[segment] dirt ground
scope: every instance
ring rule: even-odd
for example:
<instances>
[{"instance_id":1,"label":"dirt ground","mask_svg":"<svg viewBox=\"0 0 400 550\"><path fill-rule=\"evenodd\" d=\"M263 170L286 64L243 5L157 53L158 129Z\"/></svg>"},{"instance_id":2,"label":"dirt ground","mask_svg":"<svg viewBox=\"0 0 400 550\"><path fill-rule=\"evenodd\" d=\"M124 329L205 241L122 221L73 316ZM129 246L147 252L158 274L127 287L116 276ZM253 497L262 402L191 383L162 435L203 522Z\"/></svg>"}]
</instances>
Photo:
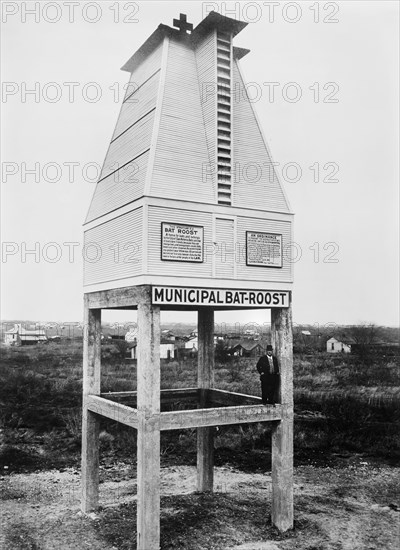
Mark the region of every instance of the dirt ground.
<instances>
[{"instance_id":1,"label":"dirt ground","mask_svg":"<svg viewBox=\"0 0 400 550\"><path fill-rule=\"evenodd\" d=\"M400 509L399 468L371 464L359 458L340 467L298 466L295 471L295 530L281 535L270 525L271 480L270 473L260 474L245 473L229 468L215 468L215 495L201 495L195 492L196 472L193 466L162 467L162 480L161 549L180 548L190 550L342 550L392 550L400 548ZM79 510L80 486L80 471L70 468L63 471L54 470L35 473L3 475L0 479L1 495L0 548L5 550L42 549L70 550L74 549L103 550L135 549L136 481L131 466L122 463L101 468L100 511L85 517Z\"/></svg>"}]
</instances>

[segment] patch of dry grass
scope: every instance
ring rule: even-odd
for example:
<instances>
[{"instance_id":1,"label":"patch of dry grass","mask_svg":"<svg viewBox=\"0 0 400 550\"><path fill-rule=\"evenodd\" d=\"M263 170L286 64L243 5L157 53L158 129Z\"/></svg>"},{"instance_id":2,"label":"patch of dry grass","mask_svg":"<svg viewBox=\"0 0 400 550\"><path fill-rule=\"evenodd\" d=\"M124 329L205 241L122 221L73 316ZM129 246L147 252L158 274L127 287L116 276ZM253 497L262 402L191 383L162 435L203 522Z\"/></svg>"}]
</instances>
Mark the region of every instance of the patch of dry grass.
<instances>
[{"instance_id":1,"label":"patch of dry grass","mask_svg":"<svg viewBox=\"0 0 400 550\"><path fill-rule=\"evenodd\" d=\"M400 458L400 371L392 357L384 364L379 362L364 364L358 357L343 355L333 356L324 352L311 355L294 355L295 413L295 457L301 461L340 452L367 452L380 457ZM4 430L3 463L20 448L21 461L16 461L19 465L25 462L28 467L49 464L43 457L52 457L51 461L68 460L68 456L79 460L81 409L82 349L81 341L16 348L2 347L2 366L0 372L0 420ZM223 427L216 432L216 460L230 462L245 468L255 467L261 451L265 453L264 462L269 460L270 430L268 423L263 425ZM215 387L252 395L260 395L260 383L256 367L257 358L232 358L224 363L217 362L215 370ZM102 346L102 392L136 390L136 362L121 358L121 351L111 344ZM182 361L162 362L160 386L164 389L196 386L197 367L195 358ZM196 447L195 431L163 433L162 440L165 461L170 457L192 463ZM128 428L102 418L102 429L113 437L113 445L106 451L129 457L136 440Z\"/></svg>"}]
</instances>

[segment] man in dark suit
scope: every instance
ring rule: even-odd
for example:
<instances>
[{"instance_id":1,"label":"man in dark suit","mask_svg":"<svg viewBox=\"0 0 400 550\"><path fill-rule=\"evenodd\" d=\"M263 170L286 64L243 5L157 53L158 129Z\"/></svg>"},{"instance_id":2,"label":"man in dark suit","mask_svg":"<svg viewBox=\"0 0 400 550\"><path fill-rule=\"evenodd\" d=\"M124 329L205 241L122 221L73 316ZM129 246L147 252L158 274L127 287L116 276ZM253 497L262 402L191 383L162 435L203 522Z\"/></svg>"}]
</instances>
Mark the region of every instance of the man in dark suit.
<instances>
[{"instance_id":1,"label":"man in dark suit","mask_svg":"<svg viewBox=\"0 0 400 550\"><path fill-rule=\"evenodd\" d=\"M279 402L279 385L280 381L278 360L273 354L273 350L272 345L267 345L267 355L261 356L256 366L260 376L262 396L262 400L263 404L270 404Z\"/></svg>"}]
</instances>

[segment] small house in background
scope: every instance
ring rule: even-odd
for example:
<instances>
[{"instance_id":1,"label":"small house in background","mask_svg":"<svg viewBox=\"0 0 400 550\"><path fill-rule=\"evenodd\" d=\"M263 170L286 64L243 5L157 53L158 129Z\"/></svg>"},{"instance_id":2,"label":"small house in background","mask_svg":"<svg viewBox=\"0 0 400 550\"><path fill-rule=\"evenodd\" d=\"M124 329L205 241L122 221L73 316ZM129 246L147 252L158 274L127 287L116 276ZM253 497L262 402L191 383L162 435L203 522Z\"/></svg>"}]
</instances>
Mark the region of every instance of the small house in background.
<instances>
[{"instance_id":1,"label":"small house in background","mask_svg":"<svg viewBox=\"0 0 400 550\"><path fill-rule=\"evenodd\" d=\"M174 341L178 338L176 336L171 330L165 329L161 331L161 339L165 340Z\"/></svg>"},{"instance_id":2,"label":"small house in background","mask_svg":"<svg viewBox=\"0 0 400 550\"><path fill-rule=\"evenodd\" d=\"M129 343L136 343L137 339L137 329L136 327L131 329L125 334L125 341Z\"/></svg>"},{"instance_id":3,"label":"small house in background","mask_svg":"<svg viewBox=\"0 0 400 550\"><path fill-rule=\"evenodd\" d=\"M176 358L177 352L177 348L176 344L172 341L167 341L161 340L160 347L160 359L166 359L171 360Z\"/></svg>"},{"instance_id":4,"label":"small house in background","mask_svg":"<svg viewBox=\"0 0 400 550\"><path fill-rule=\"evenodd\" d=\"M172 342L164 342L162 341L160 345L160 359L166 359L171 360L177 358L177 346ZM133 342L128 343L128 348L130 351L130 355L131 359L137 359L137 339Z\"/></svg>"},{"instance_id":5,"label":"small house in background","mask_svg":"<svg viewBox=\"0 0 400 550\"><path fill-rule=\"evenodd\" d=\"M339 340L333 337L331 337L331 338L327 340L326 347L326 351L329 353L351 353L351 342L347 341Z\"/></svg>"},{"instance_id":6,"label":"small house in background","mask_svg":"<svg viewBox=\"0 0 400 550\"><path fill-rule=\"evenodd\" d=\"M181 345L182 338L175 335L172 331L168 330L162 330L161 332L160 355L160 359L166 359L171 360L177 358L177 350ZM137 327L133 327L125 334L125 339L128 344L128 348L130 351L130 355L131 359L137 359ZM193 335L191 339L194 339Z\"/></svg>"},{"instance_id":7,"label":"small house in background","mask_svg":"<svg viewBox=\"0 0 400 550\"><path fill-rule=\"evenodd\" d=\"M250 340L245 338L235 345L230 349L229 354L238 356L243 357L255 357L264 354L264 349L262 345L259 341Z\"/></svg>"},{"instance_id":8,"label":"small house in background","mask_svg":"<svg viewBox=\"0 0 400 550\"><path fill-rule=\"evenodd\" d=\"M191 333L191 334L185 342L184 348L189 350L196 351L198 350L198 338L197 334Z\"/></svg>"},{"instance_id":9,"label":"small house in background","mask_svg":"<svg viewBox=\"0 0 400 550\"><path fill-rule=\"evenodd\" d=\"M33 345L39 343L46 342L47 340L45 330L41 329L26 329L19 323L14 325L14 328L4 332L4 341L6 345L12 345L16 346L25 345Z\"/></svg>"}]
</instances>

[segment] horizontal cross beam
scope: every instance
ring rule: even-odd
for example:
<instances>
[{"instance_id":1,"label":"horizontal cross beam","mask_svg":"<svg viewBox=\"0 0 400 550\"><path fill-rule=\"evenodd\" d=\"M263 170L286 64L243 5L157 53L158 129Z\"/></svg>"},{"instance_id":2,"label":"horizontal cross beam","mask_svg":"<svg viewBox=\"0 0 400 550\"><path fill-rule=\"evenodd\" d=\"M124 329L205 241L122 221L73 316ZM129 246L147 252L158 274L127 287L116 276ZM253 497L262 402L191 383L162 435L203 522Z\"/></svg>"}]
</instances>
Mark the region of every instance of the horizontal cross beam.
<instances>
[{"instance_id":1,"label":"horizontal cross beam","mask_svg":"<svg viewBox=\"0 0 400 550\"><path fill-rule=\"evenodd\" d=\"M198 395L198 388L175 388L173 389L164 389L160 391L160 397L163 402L164 397L171 398L181 399L184 398L196 398ZM137 391L123 391L121 392L111 392L101 393L101 397L108 398L112 398L137 397Z\"/></svg>"},{"instance_id":2,"label":"horizontal cross beam","mask_svg":"<svg viewBox=\"0 0 400 550\"><path fill-rule=\"evenodd\" d=\"M280 420L282 417L282 409L281 405L244 405L242 406L236 406L196 409L180 411L175 411L163 412L159 414L160 424L160 430L186 429L189 428L239 424ZM137 429L138 425L138 411L136 409L100 396L88 395L85 399L84 405L89 411ZM132 392L120 392L124 394Z\"/></svg>"},{"instance_id":3,"label":"horizontal cross beam","mask_svg":"<svg viewBox=\"0 0 400 550\"><path fill-rule=\"evenodd\" d=\"M213 404L232 405L246 405L255 404L260 405L262 402L261 398L259 397L223 390L213 388L206 390L206 400Z\"/></svg>"},{"instance_id":4,"label":"horizontal cross beam","mask_svg":"<svg viewBox=\"0 0 400 550\"><path fill-rule=\"evenodd\" d=\"M176 388L172 389L164 389L160 391L160 398L162 403L169 402L175 400L188 400L199 399L202 393L204 403L212 405L240 405L261 404L261 398L255 396L233 392L226 390L217 389L181 388ZM99 394L104 398L113 400L132 397L133 398L137 397L137 391L124 391L122 392L108 392Z\"/></svg>"},{"instance_id":5,"label":"horizontal cross beam","mask_svg":"<svg viewBox=\"0 0 400 550\"><path fill-rule=\"evenodd\" d=\"M160 430L166 430L183 429L199 427L206 427L238 424L281 420L281 405L249 405L247 406L242 406L222 407L181 411L164 412L160 414Z\"/></svg>"},{"instance_id":6,"label":"horizontal cross beam","mask_svg":"<svg viewBox=\"0 0 400 550\"><path fill-rule=\"evenodd\" d=\"M92 412L105 417L137 429L138 425L138 420L137 409L104 398L99 396L89 395L84 398L84 405Z\"/></svg>"},{"instance_id":7,"label":"horizontal cross beam","mask_svg":"<svg viewBox=\"0 0 400 550\"><path fill-rule=\"evenodd\" d=\"M107 290L86 293L85 297L89 309L125 308L136 308L141 303L151 300L151 287L147 285L141 286L133 286Z\"/></svg>"}]
</instances>

